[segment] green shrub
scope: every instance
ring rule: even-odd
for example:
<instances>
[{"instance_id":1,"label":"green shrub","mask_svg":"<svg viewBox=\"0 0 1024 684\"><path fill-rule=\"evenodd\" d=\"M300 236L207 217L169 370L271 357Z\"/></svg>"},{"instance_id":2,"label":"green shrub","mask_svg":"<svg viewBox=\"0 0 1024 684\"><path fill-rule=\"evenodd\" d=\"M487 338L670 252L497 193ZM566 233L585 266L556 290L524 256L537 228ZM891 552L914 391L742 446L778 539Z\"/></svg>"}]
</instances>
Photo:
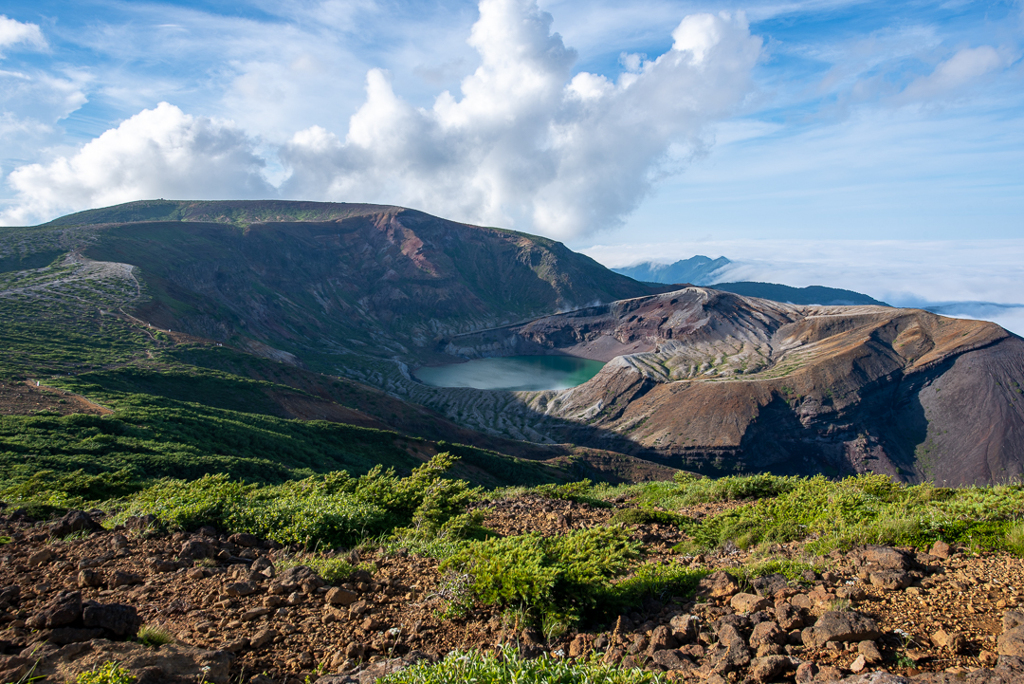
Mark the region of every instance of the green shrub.
<instances>
[{"instance_id":1,"label":"green shrub","mask_svg":"<svg viewBox=\"0 0 1024 684\"><path fill-rule=\"evenodd\" d=\"M479 495L479 490L470 487L466 482L442 479L441 475L454 461L450 455L442 453L415 469L409 477L400 478L390 469L386 472L377 466L364 476L353 478L342 471L274 485L247 484L224 475L208 475L193 481L165 480L132 496L118 518L151 513L168 526L181 529L194 529L204 524L231 532L247 532L285 544L296 544L311 548L320 545L350 547L369 537L378 536L399 526L411 524L429 534L437 532Z\"/></svg>"},{"instance_id":2,"label":"green shrub","mask_svg":"<svg viewBox=\"0 0 1024 684\"><path fill-rule=\"evenodd\" d=\"M761 543L776 543L813 537L807 551L815 553L862 544L888 544L924 547L938 539L975 545L984 548L1013 550L1015 541L1009 535L1024 505L1024 488L1018 485L971 487L954 490L939 489L929 485L909 486L894 482L886 475L860 475L833 482L821 476L792 479L792 487L778 495L735 508L704 520L692 533L695 547L709 548L731 541L744 548Z\"/></svg>"},{"instance_id":3,"label":"green shrub","mask_svg":"<svg viewBox=\"0 0 1024 684\"><path fill-rule=\"evenodd\" d=\"M545 538L537 533L468 543L441 565L441 569L463 572L471 575L473 592L484 603L510 607L524 606L538 622L562 622L569 624L576 622L583 612L594 608L603 590L609 586L611 579L623 575L628 568L629 561L638 555L639 544L631 540L624 529L617 527L601 527L572 532L567 535Z\"/></svg>"},{"instance_id":4,"label":"green shrub","mask_svg":"<svg viewBox=\"0 0 1024 684\"><path fill-rule=\"evenodd\" d=\"M599 610L594 612L594 617L606 619L633 609L649 599L665 602L673 597L687 598L695 592L700 581L711 572L707 569L686 567L679 564L643 563L627 577L611 586L604 587L597 603Z\"/></svg>"},{"instance_id":5,"label":"green shrub","mask_svg":"<svg viewBox=\"0 0 1024 684\"><path fill-rule=\"evenodd\" d=\"M136 680L136 676L116 662L112 661L108 661L98 668L85 672L80 673L75 680L76 684L133 684Z\"/></svg>"},{"instance_id":6,"label":"green shrub","mask_svg":"<svg viewBox=\"0 0 1024 684\"><path fill-rule=\"evenodd\" d=\"M623 669L614 665L607 665L594 661L577 661L561 658L555 658L547 654L532 660L523 659L514 649L506 649L498 654L470 653L454 652L438 663L420 663L386 676L378 681L382 684L464 684L468 682L477 682L481 684L656 684L663 681L661 675L640 669Z\"/></svg>"}]
</instances>

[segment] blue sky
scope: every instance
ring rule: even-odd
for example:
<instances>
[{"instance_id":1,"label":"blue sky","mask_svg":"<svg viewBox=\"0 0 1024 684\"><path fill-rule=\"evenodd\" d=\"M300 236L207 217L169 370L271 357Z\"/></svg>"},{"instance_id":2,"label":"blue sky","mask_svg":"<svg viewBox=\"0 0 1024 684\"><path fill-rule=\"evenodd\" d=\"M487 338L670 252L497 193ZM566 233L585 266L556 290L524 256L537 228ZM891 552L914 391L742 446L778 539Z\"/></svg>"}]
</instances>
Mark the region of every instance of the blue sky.
<instances>
[{"instance_id":1,"label":"blue sky","mask_svg":"<svg viewBox=\"0 0 1024 684\"><path fill-rule=\"evenodd\" d=\"M892 250L867 250L882 262L891 251L885 286L872 277L843 284L907 295L900 302L978 300L1020 303L1011 256L1024 250L1024 5L1020 2L864 2L837 0L723 2L483 0L479 3L309 0L175 3L14 0L0 10L0 225L34 224L71 211L147 197L204 198L278 197L403 204L464 221L501 225L556 237L605 261L682 258L704 247L731 250L730 257L760 263L766 279L796 245L891 244ZM980 282L992 276L993 263L1006 263L997 288L939 283L916 288L905 275L950 263Z\"/></svg>"}]
</instances>

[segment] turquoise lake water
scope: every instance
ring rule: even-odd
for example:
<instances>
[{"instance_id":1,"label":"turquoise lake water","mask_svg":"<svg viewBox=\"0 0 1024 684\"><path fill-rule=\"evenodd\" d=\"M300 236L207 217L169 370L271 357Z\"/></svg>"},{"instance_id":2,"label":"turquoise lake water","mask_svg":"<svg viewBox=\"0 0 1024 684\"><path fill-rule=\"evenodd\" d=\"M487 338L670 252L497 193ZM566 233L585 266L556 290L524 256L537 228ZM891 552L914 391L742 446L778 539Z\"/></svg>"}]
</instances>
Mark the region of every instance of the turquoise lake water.
<instances>
[{"instance_id":1,"label":"turquoise lake water","mask_svg":"<svg viewBox=\"0 0 1024 684\"><path fill-rule=\"evenodd\" d=\"M466 362L441 366L418 368L413 374L415 378L424 384L437 387L469 387L478 389L520 391L557 390L576 386L589 380L601 370L605 362L565 356L517 356L477 359Z\"/></svg>"}]
</instances>

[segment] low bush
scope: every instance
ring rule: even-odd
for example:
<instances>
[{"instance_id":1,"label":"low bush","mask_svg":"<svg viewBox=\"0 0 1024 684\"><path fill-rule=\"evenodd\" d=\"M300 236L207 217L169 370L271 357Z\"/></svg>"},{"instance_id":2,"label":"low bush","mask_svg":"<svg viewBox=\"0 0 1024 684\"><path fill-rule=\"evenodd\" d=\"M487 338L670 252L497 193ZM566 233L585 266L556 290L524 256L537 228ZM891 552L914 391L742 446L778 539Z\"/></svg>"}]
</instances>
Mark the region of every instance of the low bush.
<instances>
[{"instance_id":1,"label":"low bush","mask_svg":"<svg viewBox=\"0 0 1024 684\"><path fill-rule=\"evenodd\" d=\"M77 684L133 684L137 678L128 669L113 661L108 661L101 666L92 670L80 673L74 682Z\"/></svg>"},{"instance_id":2,"label":"low bush","mask_svg":"<svg viewBox=\"0 0 1024 684\"><path fill-rule=\"evenodd\" d=\"M119 515L118 522L131 515L154 514L165 526L189 530L206 524L231 532L247 532L285 544L297 544L307 548L353 546L363 540L406 525L428 532L437 532L480 494L463 481L445 480L442 475L455 459L443 452L417 468L406 478L398 477L392 468L386 471L377 466L359 478L350 477L344 470L276 485L247 484L224 475L208 475L193 481L165 480L132 496Z\"/></svg>"},{"instance_id":3,"label":"low bush","mask_svg":"<svg viewBox=\"0 0 1024 684\"><path fill-rule=\"evenodd\" d=\"M626 669L593 661L577 661L544 655L536 659L524 659L513 649L506 649L496 654L454 652L438 663L420 663L381 678L380 684L463 684L470 682L493 684L656 684L663 681L661 675L640 669Z\"/></svg>"},{"instance_id":4,"label":"low bush","mask_svg":"<svg viewBox=\"0 0 1024 684\"><path fill-rule=\"evenodd\" d=\"M568 625L576 623L584 612L594 609L604 590L611 586L611 580L624 574L639 551L639 543L630 539L628 533L620 527L598 527L546 538L537 533L468 543L442 564L441 569L468 574L472 579L472 590L481 602L507 607L522 607L543 626L558 622Z\"/></svg>"},{"instance_id":5,"label":"low bush","mask_svg":"<svg viewBox=\"0 0 1024 684\"><path fill-rule=\"evenodd\" d=\"M633 610L647 600L668 601L673 597L688 598L696 591L698 583L712 571L708 569L686 567L679 564L643 563L627 577L610 586L602 587L597 605L599 609L592 613L594 618L607 619L619 614Z\"/></svg>"},{"instance_id":6,"label":"low bush","mask_svg":"<svg viewBox=\"0 0 1024 684\"><path fill-rule=\"evenodd\" d=\"M1017 538L1013 529L1024 505L1024 487L1013 485L942 490L927 485L909 486L894 482L886 475L860 475L835 482L820 476L792 479L792 487L778 495L735 508L704 520L692 533L694 545L703 548L714 547L730 541L743 548L762 543L774 543L809 538L808 552L822 553L835 548L847 549L857 544L888 544L924 547L939 539L987 548L1012 550L1024 537L1024 529Z\"/></svg>"}]
</instances>

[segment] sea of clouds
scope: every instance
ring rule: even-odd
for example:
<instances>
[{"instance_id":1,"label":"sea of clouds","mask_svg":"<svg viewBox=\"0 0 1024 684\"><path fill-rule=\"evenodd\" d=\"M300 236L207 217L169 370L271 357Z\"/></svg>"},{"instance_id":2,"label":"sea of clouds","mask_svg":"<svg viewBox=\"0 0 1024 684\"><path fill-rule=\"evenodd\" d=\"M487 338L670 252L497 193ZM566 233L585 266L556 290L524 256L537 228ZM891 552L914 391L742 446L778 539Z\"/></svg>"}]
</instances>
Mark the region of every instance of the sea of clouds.
<instances>
[{"instance_id":1,"label":"sea of clouds","mask_svg":"<svg viewBox=\"0 0 1024 684\"><path fill-rule=\"evenodd\" d=\"M1020 285L1024 280L1024 263L1018 258L1024 251L1024 239L1003 240L922 241L904 240L867 241L855 240L709 240L662 243L597 245L580 250L605 265L614 268L646 261L671 262L698 254L713 257L724 256L734 262L718 273L718 282L751 281L780 283L796 287L822 285L858 291L895 306L925 308L944 315L993 321L1018 334L1024 335L1024 298Z\"/></svg>"}]
</instances>

